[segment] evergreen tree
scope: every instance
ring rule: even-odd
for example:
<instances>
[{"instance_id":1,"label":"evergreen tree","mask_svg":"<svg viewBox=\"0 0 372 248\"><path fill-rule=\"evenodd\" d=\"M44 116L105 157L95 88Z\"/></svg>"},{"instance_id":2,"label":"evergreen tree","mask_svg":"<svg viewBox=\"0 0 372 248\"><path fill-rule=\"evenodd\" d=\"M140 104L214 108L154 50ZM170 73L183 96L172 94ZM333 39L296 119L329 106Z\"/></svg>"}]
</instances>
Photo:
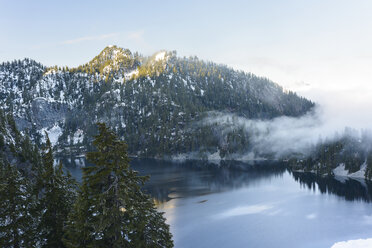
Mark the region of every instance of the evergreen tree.
<instances>
[{"instance_id":1,"label":"evergreen tree","mask_svg":"<svg viewBox=\"0 0 372 248\"><path fill-rule=\"evenodd\" d=\"M97 150L87 154L87 160L94 165L83 169L83 180L79 195L69 219L66 230L65 243L67 247L173 247L169 227L166 223L162 213L157 212L151 199L141 191L141 187L147 178L139 176L130 167L127 152L127 146L124 142L119 140L117 136L102 123L98 123L99 134L95 138L93 144Z\"/></svg>"},{"instance_id":2,"label":"evergreen tree","mask_svg":"<svg viewBox=\"0 0 372 248\"><path fill-rule=\"evenodd\" d=\"M166 52L166 59L157 61L154 56L148 58L114 46L105 48L100 54L88 63L75 68L61 70L56 67L47 68L29 59L0 64L0 80L5 90L0 96L0 102L5 109L13 113L17 120L23 127L30 126L30 138L39 145L41 144L40 128L50 128L51 122L42 121L45 113L48 117L53 110L55 116L51 120L61 128L62 134L58 139L57 148L65 155L67 150L73 155L80 154L82 149L89 150L95 122L99 120L104 121L112 127L119 128L114 130L129 143L128 153L151 157L167 157L181 153L198 153L202 146L207 156L211 151L222 150L226 159L242 152L246 153L251 152L243 139L235 138L231 132L229 142L221 142L226 139L225 131L208 125L200 130L200 123L204 123L203 118L213 117L212 112L228 113L251 119L269 119L283 115L300 116L312 108L313 103L290 92L285 91L279 86L267 79L258 77L252 74L232 70L226 66L200 60L196 57L178 58L175 52ZM84 142L73 142L72 134L79 129L84 130ZM38 106L43 106L43 111L31 111ZM244 134L248 137L254 133L249 131ZM200 131L202 136L195 137L195 133ZM42 98L55 100L44 102ZM231 131L236 128L231 124ZM209 137L206 141L201 137ZM124 78L126 83L121 83Z\"/></svg>"},{"instance_id":3,"label":"evergreen tree","mask_svg":"<svg viewBox=\"0 0 372 248\"><path fill-rule=\"evenodd\" d=\"M369 151L367 155L366 164L365 179L370 180L372 179L372 151Z\"/></svg>"},{"instance_id":4,"label":"evergreen tree","mask_svg":"<svg viewBox=\"0 0 372 248\"><path fill-rule=\"evenodd\" d=\"M63 228L75 199L75 189L76 183L69 173L64 173L61 162L55 169L51 143L46 132L46 144L43 153L43 172L41 176L42 178L43 195L40 202L42 213L39 227L41 244L42 247L52 247L54 248L65 247L62 242L62 238L64 234Z\"/></svg>"},{"instance_id":5,"label":"evergreen tree","mask_svg":"<svg viewBox=\"0 0 372 248\"><path fill-rule=\"evenodd\" d=\"M4 165L0 162L0 220L0 247L11 247L15 248L22 247L35 247L36 243L34 229L34 220L30 210L34 208L35 203L34 199L30 193L29 184L26 178L24 178L15 166L8 164Z\"/></svg>"}]
</instances>

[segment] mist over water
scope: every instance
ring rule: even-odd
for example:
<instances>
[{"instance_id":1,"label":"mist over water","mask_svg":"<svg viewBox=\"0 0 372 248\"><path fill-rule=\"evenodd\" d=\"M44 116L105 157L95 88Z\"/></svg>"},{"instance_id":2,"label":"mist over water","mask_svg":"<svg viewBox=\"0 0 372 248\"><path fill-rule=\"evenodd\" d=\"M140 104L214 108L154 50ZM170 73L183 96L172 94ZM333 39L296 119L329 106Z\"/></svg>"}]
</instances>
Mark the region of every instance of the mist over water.
<instances>
[{"instance_id":1,"label":"mist over water","mask_svg":"<svg viewBox=\"0 0 372 248\"><path fill-rule=\"evenodd\" d=\"M308 155L316 144L322 141L331 141L344 135L349 135L360 138L362 134L371 133L368 125L369 121L362 121L362 115L367 115L368 111L362 112L358 109L352 110L352 108L346 109L341 108L337 109L337 103L322 105L316 104L314 108L303 116L295 117L282 116L269 120L260 120L250 119L233 114L218 112L210 112L207 118L202 121L201 125L218 125L223 127L221 136L233 130L242 129L249 134L252 153L256 152L272 154L277 158L291 154L299 154ZM258 158L256 154L252 154L254 159ZM372 121L372 115L366 118ZM349 112L354 115L347 116Z\"/></svg>"},{"instance_id":2,"label":"mist over water","mask_svg":"<svg viewBox=\"0 0 372 248\"><path fill-rule=\"evenodd\" d=\"M315 124L313 128L301 128L297 131L306 131L305 137L312 136L308 140L318 142L319 135L323 140L333 138L337 132L340 136L346 127L356 130L359 136L363 130L372 130L372 89L371 78L372 78L370 49L358 43L367 41L368 32L357 32L358 28L353 27L351 32L355 31L364 38L355 39L355 35L347 35L347 39L333 36L335 30L326 33L336 39L331 42L318 34L313 38L320 39L320 43L308 41L308 48L292 49L297 46L304 46L304 41L293 45L287 49L266 49L260 52L260 56L252 56L247 52L244 59L231 61L231 65L237 68L252 72L261 76L267 77L287 89L316 103L316 110L317 120L308 120ZM318 50L315 44L322 44L322 49ZM299 122L295 119L290 119L294 122ZM283 139L285 145L288 139ZM344 27L342 33L346 34ZM328 21L322 24L327 25ZM330 42L327 46L326 41ZM292 134L287 130L290 136Z\"/></svg>"}]
</instances>

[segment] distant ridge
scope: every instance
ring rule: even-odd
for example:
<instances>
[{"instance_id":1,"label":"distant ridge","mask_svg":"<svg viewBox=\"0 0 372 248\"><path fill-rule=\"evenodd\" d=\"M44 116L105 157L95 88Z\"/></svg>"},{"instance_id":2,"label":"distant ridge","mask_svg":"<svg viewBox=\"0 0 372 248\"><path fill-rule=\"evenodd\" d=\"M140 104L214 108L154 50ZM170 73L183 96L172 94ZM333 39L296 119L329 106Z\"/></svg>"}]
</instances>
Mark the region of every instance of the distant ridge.
<instances>
[{"instance_id":1,"label":"distant ridge","mask_svg":"<svg viewBox=\"0 0 372 248\"><path fill-rule=\"evenodd\" d=\"M74 155L82 153L90 149L89 144L96 130L94 123L98 121L107 123L127 141L130 154L145 157L176 157L183 153L199 159L206 159L213 155L218 158L227 159L237 154L248 152L252 149L249 142L252 133L244 131L231 125L230 131L215 125L209 126L202 121L214 113L227 113L251 119L269 119L280 116L300 116L311 110L314 103L289 91L284 91L282 87L265 78L258 77L253 74L234 70L223 65L203 61L196 57L184 58L177 57L176 52L161 51L148 58L116 46L109 46L89 62L75 68L46 67L30 59L3 63L0 66L0 101L5 111L11 112L15 117L18 128L29 133L36 142L42 141L44 131L48 132L55 146L57 153Z\"/></svg>"}]
</instances>

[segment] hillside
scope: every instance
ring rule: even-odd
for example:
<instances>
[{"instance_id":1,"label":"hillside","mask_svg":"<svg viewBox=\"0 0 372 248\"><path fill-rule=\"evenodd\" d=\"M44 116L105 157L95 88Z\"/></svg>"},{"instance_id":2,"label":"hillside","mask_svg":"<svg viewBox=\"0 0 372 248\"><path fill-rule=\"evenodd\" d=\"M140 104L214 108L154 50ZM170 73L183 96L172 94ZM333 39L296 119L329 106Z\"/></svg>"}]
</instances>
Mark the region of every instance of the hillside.
<instances>
[{"instance_id":1,"label":"hillside","mask_svg":"<svg viewBox=\"0 0 372 248\"><path fill-rule=\"evenodd\" d=\"M301 116L310 110L315 104L310 101L298 96L294 93L285 91L278 85L265 78L258 77L252 74L234 70L226 66L200 60L196 57L184 58L177 57L176 52L162 51L150 57L141 56L126 49L111 46L105 48L101 53L89 62L76 68L62 68L54 67L48 68L30 59L3 63L0 67L0 101L5 110L13 114L18 127L22 131L28 130L33 140L37 143L42 142L44 130L48 132L50 138L58 153L77 155L90 149L89 145L93 135L96 131L94 124L98 121L108 123L128 144L130 154L146 157L181 157L185 154L197 158L229 158L249 152L251 148L249 144L250 133L240 129L232 128L228 131L217 124L205 122L206 118L223 113L232 114L250 119L270 119L280 116Z\"/></svg>"},{"instance_id":2,"label":"hillside","mask_svg":"<svg viewBox=\"0 0 372 248\"><path fill-rule=\"evenodd\" d=\"M360 133L347 127L342 135L338 135L332 139L321 141L312 147L310 153L302 156L298 156L290 158L290 165L294 170L298 170L306 172L311 172L322 176L327 175L372 180L372 133L365 130Z\"/></svg>"},{"instance_id":3,"label":"hillside","mask_svg":"<svg viewBox=\"0 0 372 248\"><path fill-rule=\"evenodd\" d=\"M27 176L31 176L31 174L35 173L36 167L41 160L40 153L38 147L34 145L28 136L18 131L16 124L12 115L10 114L5 114L0 108L0 168L1 170L8 165L14 165L21 171L23 175Z\"/></svg>"}]
</instances>

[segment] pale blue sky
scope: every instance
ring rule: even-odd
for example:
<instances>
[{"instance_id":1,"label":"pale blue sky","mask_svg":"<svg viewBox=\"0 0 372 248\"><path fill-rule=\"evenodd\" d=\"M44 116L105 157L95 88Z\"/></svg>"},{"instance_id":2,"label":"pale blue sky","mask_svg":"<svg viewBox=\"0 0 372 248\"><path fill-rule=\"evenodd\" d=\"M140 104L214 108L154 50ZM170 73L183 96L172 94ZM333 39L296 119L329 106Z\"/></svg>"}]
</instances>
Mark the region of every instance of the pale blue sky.
<instances>
[{"instance_id":1,"label":"pale blue sky","mask_svg":"<svg viewBox=\"0 0 372 248\"><path fill-rule=\"evenodd\" d=\"M105 46L113 44L148 55L162 49L176 50L180 56L196 55L200 58L210 60L267 77L289 89L295 90L301 94L335 109L334 113L339 112L342 103L355 106L366 106L372 110L372 78L372 1L362 0L272 0L186 1L82 1L0 0L0 23L1 27L0 46L0 62L28 57L47 65L74 66L87 62L100 52ZM330 91L333 97L328 98Z\"/></svg>"},{"instance_id":2,"label":"pale blue sky","mask_svg":"<svg viewBox=\"0 0 372 248\"><path fill-rule=\"evenodd\" d=\"M2 61L17 58L30 57L48 65L77 65L85 62L109 44L115 44L146 54L150 54L160 49L177 50L180 55L197 55L202 58L235 64L262 63L276 63L271 58L283 56L283 60L292 59L313 59L343 55L359 56L372 55L371 41L372 1L309 0L203 1L79 1L0 0L0 20L1 26L0 53Z\"/></svg>"}]
</instances>

